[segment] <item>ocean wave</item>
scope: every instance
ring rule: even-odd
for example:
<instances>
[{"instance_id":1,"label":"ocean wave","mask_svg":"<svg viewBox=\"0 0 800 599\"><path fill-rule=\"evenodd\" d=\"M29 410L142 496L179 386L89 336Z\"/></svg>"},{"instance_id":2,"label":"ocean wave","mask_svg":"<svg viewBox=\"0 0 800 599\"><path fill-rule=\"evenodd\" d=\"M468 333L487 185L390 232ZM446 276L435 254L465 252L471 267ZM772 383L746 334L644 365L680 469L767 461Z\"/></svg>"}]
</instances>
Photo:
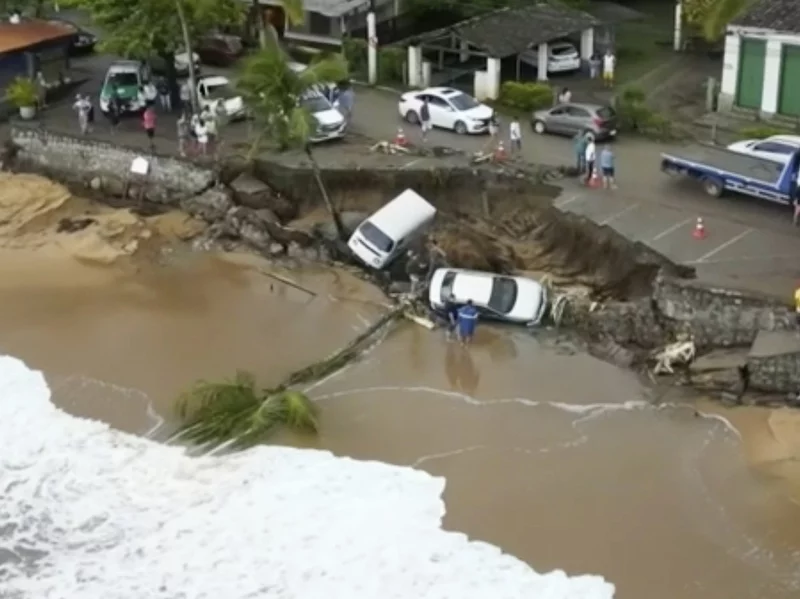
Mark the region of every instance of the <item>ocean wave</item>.
<instances>
[{"instance_id":1,"label":"ocean wave","mask_svg":"<svg viewBox=\"0 0 800 599\"><path fill-rule=\"evenodd\" d=\"M414 469L336 457L327 452L265 446L233 455L191 458L182 450L116 431L101 422L75 418L54 408L44 377L12 357L0 357L0 425L4 451L0 455L0 581L4 598L161 599L278 598L417 599L473 598L612 599L615 587L597 575L568 576L560 570L541 575L517 559L486 543L470 541L463 534L442 531L444 480Z\"/></svg>"}]
</instances>

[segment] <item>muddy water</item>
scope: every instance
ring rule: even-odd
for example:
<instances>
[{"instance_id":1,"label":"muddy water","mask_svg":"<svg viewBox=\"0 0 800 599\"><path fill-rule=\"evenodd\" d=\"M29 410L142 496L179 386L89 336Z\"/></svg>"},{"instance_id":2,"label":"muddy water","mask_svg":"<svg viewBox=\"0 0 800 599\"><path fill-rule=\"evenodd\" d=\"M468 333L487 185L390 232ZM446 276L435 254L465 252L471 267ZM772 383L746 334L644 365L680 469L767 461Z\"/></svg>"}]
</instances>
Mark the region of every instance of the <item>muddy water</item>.
<instances>
[{"instance_id":1,"label":"muddy water","mask_svg":"<svg viewBox=\"0 0 800 599\"><path fill-rule=\"evenodd\" d=\"M469 351L413 324L399 327L361 362L310 390L322 408L323 431L316 441L286 437L279 441L328 448L339 454L417 466L448 478L446 526L498 545L533 564L539 571L555 568L601 574L618 585L618 597L661 599L787 599L800 593L800 468L800 427L796 414L780 411L722 411L714 405L701 405L712 417L697 417L690 406L651 408L645 391L633 375L543 339L510 329L483 327ZM134 432L147 432L159 417L169 418L172 398L195 379L224 377L239 368L250 370L266 383L337 348L379 313L380 296L348 275L320 272L274 272L252 260L175 253L163 264L119 260L111 267L77 262L72 252L42 252L16 248L0 250L1 277L0 348L47 372L58 402L73 413L93 416ZM743 440L721 420L724 416L743 432ZM291 277L297 288L272 276Z\"/></svg>"}]
</instances>

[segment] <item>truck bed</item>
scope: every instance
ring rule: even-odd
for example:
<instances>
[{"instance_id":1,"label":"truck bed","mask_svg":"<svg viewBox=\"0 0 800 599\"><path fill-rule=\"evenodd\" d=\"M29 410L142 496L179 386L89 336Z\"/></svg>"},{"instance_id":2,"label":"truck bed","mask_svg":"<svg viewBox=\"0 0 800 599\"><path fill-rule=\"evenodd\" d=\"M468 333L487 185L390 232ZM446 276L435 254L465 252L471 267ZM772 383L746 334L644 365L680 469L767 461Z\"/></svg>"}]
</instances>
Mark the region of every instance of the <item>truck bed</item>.
<instances>
[{"instance_id":1,"label":"truck bed","mask_svg":"<svg viewBox=\"0 0 800 599\"><path fill-rule=\"evenodd\" d=\"M724 148L708 145L695 144L687 147L678 152L661 154L665 158L672 158L682 161L694 163L701 167L727 172L771 185L775 185L784 169L784 165L776 162L735 152Z\"/></svg>"}]
</instances>

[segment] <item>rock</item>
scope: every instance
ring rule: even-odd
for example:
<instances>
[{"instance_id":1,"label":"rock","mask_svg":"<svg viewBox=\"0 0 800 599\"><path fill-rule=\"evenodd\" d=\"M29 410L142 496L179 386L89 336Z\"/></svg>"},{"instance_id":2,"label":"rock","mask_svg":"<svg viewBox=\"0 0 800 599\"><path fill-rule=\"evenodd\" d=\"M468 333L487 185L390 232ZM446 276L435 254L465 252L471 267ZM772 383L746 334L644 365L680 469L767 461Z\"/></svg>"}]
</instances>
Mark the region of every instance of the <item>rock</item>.
<instances>
[{"instance_id":1,"label":"rock","mask_svg":"<svg viewBox=\"0 0 800 599\"><path fill-rule=\"evenodd\" d=\"M267 229L267 223L257 214L256 210L242 206L235 206L229 210L225 218L226 224L245 242L257 249L264 251L268 250L271 243L272 239Z\"/></svg>"},{"instance_id":2,"label":"rock","mask_svg":"<svg viewBox=\"0 0 800 599\"><path fill-rule=\"evenodd\" d=\"M242 206L254 209L268 209L278 216L280 220L284 222L293 218L297 215L297 207L291 202L276 192L262 181L247 173L242 173L233 180L230 185L235 201Z\"/></svg>"},{"instance_id":3,"label":"rock","mask_svg":"<svg viewBox=\"0 0 800 599\"><path fill-rule=\"evenodd\" d=\"M205 191L202 194L180 201L180 208L192 216L210 223L225 219L230 210L234 207L229 191L223 187L215 187Z\"/></svg>"},{"instance_id":4,"label":"rock","mask_svg":"<svg viewBox=\"0 0 800 599\"><path fill-rule=\"evenodd\" d=\"M357 211L346 211L340 213L340 218L345 234L348 238L356 229L369 215L369 213ZM335 226L330 218L324 222L318 223L314 229L317 234L324 239L331 241L337 241L337 234Z\"/></svg>"},{"instance_id":5,"label":"rock","mask_svg":"<svg viewBox=\"0 0 800 599\"><path fill-rule=\"evenodd\" d=\"M102 181L100 177L94 177L90 180L89 185L89 186L92 190L99 191L102 187Z\"/></svg>"},{"instance_id":6,"label":"rock","mask_svg":"<svg viewBox=\"0 0 800 599\"><path fill-rule=\"evenodd\" d=\"M255 212L262 220L269 223L273 223L279 225L281 224L281 222L277 215L271 210L264 208L256 209Z\"/></svg>"},{"instance_id":7,"label":"rock","mask_svg":"<svg viewBox=\"0 0 800 599\"><path fill-rule=\"evenodd\" d=\"M123 197L125 194L125 185L123 181L119 179L108 177L104 177L102 180L102 189L105 194L116 197Z\"/></svg>"},{"instance_id":8,"label":"rock","mask_svg":"<svg viewBox=\"0 0 800 599\"><path fill-rule=\"evenodd\" d=\"M286 248L282 245L278 243L271 243L268 250L271 255L282 255L286 252Z\"/></svg>"}]
</instances>

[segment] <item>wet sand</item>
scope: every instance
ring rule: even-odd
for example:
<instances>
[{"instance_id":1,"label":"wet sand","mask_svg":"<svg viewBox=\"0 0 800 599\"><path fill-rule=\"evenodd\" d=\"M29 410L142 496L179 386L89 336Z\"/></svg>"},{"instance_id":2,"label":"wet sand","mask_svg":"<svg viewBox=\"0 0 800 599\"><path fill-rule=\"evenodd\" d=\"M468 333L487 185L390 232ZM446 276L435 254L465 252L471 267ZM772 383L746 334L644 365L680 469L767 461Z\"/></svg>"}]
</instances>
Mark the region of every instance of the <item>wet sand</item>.
<instances>
[{"instance_id":1,"label":"wet sand","mask_svg":"<svg viewBox=\"0 0 800 599\"><path fill-rule=\"evenodd\" d=\"M653 408L634 375L520 330L481 326L474 346L466 351L438 334L406 322L359 363L310 390L321 406L322 433L314 440L282 436L277 441L326 448L339 454L417 466L447 478L447 527L493 543L531 563L539 571L555 568L601 574L617 585L619 598L675 599L788 599L800 592L800 415L788 411L726 410L715 404L699 404L712 418L696 417L691 406ZM265 384L336 349L380 312L381 295L349 275L326 272L281 272L312 292L307 293L266 276L266 266L251 258L227 258L176 252L162 265L124 255L108 266L79 260L61 244L51 252L18 247L0 249L2 309L0 316L0 348L45 371L54 388L56 402L73 413L103 419L122 429L143 434L153 427L155 417L170 418L174 396L198 378L214 379L249 369ZM742 432L743 440L720 419L727 418Z\"/></svg>"}]
</instances>

